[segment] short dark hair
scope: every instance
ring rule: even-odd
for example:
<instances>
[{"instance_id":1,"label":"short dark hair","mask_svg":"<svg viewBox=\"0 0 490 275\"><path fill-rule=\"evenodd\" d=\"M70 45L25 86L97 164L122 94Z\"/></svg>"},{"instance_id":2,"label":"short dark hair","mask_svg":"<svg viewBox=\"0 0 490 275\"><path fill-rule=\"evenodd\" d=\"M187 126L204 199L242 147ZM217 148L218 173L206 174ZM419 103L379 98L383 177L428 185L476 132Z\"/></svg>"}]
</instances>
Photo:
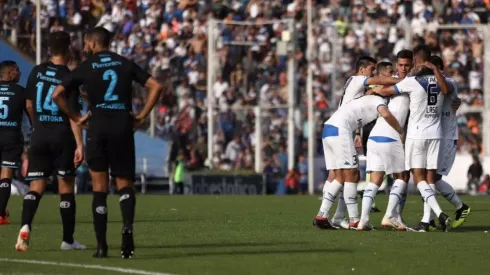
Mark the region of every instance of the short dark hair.
<instances>
[{"instance_id":1,"label":"short dark hair","mask_svg":"<svg viewBox=\"0 0 490 275\"><path fill-rule=\"evenodd\" d=\"M441 57L434 55L433 54L430 58L430 62L437 66L439 69L440 70L444 70L444 63Z\"/></svg>"},{"instance_id":2,"label":"short dark hair","mask_svg":"<svg viewBox=\"0 0 490 275\"><path fill-rule=\"evenodd\" d=\"M409 50L404 49L404 50L399 51L396 56L397 60L400 59L408 59L413 60L413 52Z\"/></svg>"},{"instance_id":3,"label":"short dark hair","mask_svg":"<svg viewBox=\"0 0 490 275\"><path fill-rule=\"evenodd\" d=\"M414 56L417 56L424 61L429 61L431 56L431 52L430 47L424 44L422 44L417 46L416 46L413 51Z\"/></svg>"},{"instance_id":4,"label":"short dark hair","mask_svg":"<svg viewBox=\"0 0 490 275\"><path fill-rule=\"evenodd\" d=\"M373 58L369 56L362 56L357 60L356 65L356 72L358 72L360 68L364 68L368 66L373 63L373 64L377 64L376 59Z\"/></svg>"},{"instance_id":5,"label":"short dark hair","mask_svg":"<svg viewBox=\"0 0 490 275\"><path fill-rule=\"evenodd\" d=\"M70 35L66 32L62 31L58 31L50 34L48 44L51 55L64 55L68 54L71 41Z\"/></svg>"},{"instance_id":6,"label":"short dark hair","mask_svg":"<svg viewBox=\"0 0 490 275\"><path fill-rule=\"evenodd\" d=\"M15 61L11 60L7 60L0 62L0 74L2 74L6 72L8 70L14 68L12 67L17 67L17 63Z\"/></svg>"},{"instance_id":7,"label":"short dark hair","mask_svg":"<svg viewBox=\"0 0 490 275\"><path fill-rule=\"evenodd\" d=\"M388 66L392 66L394 65L390 62L382 61L383 62L379 62L376 67L376 71L377 71L379 75L380 72L384 72Z\"/></svg>"},{"instance_id":8,"label":"short dark hair","mask_svg":"<svg viewBox=\"0 0 490 275\"><path fill-rule=\"evenodd\" d=\"M109 47L111 40L111 34L109 31L102 27L98 27L88 30L84 35L88 38L87 39L95 41L97 44L103 47Z\"/></svg>"}]
</instances>

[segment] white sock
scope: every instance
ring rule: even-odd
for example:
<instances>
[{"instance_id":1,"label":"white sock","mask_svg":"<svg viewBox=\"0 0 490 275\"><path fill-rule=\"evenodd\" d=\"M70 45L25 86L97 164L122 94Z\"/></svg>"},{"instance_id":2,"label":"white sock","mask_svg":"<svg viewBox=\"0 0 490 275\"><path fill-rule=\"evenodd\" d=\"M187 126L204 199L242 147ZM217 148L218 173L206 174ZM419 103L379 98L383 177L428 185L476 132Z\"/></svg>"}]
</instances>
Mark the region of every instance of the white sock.
<instances>
[{"instance_id":1,"label":"white sock","mask_svg":"<svg viewBox=\"0 0 490 275\"><path fill-rule=\"evenodd\" d=\"M435 183L436 190L438 190L442 196L448 200L456 209L460 209L463 205L463 203L460 198L455 192L451 185L445 181L441 179Z\"/></svg>"},{"instance_id":2,"label":"white sock","mask_svg":"<svg viewBox=\"0 0 490 275\"><path fill-rule=\"evenodd\" d=\"M419 183L418 182L417 187L421 194L424 200L430 207L435 213L438 218L442 211L437 201L435 196L435 192L429 185L426 181L423 181Z\"/></svg>"},{"instance_id":3,"label":"white sock","mask_svg":"<svg viewBox=\"0 0 490 275\"><path fill-rule=\"evenodd\" d=\"M324 188L325 192L323 193L323 197L321 206L319 211L317 215L326 218L328 218L328 212L329 214L331 208L334 203L337 196L342 186L337 180L333 180L331 183L327 182L326 183L326 188Z\"/></svg>"},{"instance_id":4,"label":"white sock","mask_svg":"<svg viewBox=\"0 0 490 275\"><path fill-rule=\"evenodd\" d=\"M338 203L336 211L333 217L333 221L340 221L345 219L345 214L347 210L347 209L344 198L344 194L343 190L344 188L343 186L338 195Z\"/></svg>"},{"instance_id":5,"label":"white sock","mask_svg":"<svg viewBox=\"0 0 490 275\"><path fill-rule=\"evenodd\" d=\"M389 198L388 206L387 207L385 216L390 217L395 217L399 214L398 209L399 211L401 201L402 199L402 195L406 189L406 184L407 183L400 179L396 179L390 191Z\"/></svg>"},{"instance_id":6,"label":"white sock","mask_svg":"<svg viewBox=\"0 0 490 275\"><path fill-rule=\"evenodd\" d=\"M375 183L369 182L366 187L362 200L362 208L361 219L360 219L362 223L366 223L369 222L369 215L373 204L376 197L377 192L379 188Z\"/></svg>"},{"instance_id":7,"label":"white sock","mask_svg":"<svg viewBox=\"0 0 490 275\"><path fill-rule=\"evenodd\" d=\"M355 222L359 221L358 205L357 200L357 183L348 182L344 182L344 198L348 213L349 214L350 222Z\"/></svg>"},{"instance_id":8,"label":"white sock","mask_svg":"<svg viewBox=\"0 0 490 275\"><path fill-rule=\"evenodd\" d=\"M432 218L433 218L432 214L433 212L429 205L424 201L423 206L423 216L421 222L425 223L429 223ZM429 184L429 186L435 193L435 185L433 184Z\"/></svg>"}]
</instances>

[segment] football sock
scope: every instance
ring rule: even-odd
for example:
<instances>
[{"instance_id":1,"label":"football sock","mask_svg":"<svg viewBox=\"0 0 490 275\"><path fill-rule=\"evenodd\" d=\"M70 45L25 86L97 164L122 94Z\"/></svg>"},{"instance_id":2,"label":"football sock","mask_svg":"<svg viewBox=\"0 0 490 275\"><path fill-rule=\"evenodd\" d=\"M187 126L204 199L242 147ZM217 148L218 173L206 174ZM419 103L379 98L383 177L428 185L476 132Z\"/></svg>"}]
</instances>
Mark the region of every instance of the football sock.
<instances>
[{"instance_id":1,"label":"football sock","mask_svg":"<svg viewBox=\"0 0 490 275\"><path fill-rule=\"evenodd\" d=\"M120 203L120 207L122 215L123 221L124 226L129 229L132 230L132 226L134 221L135 209L135 205L136 201L134 189L131 187L125 187L119 191L120 199L119 198Z\"/></svg>"},{"instance_id":2,"label":"football sock","mask_svg":"<svg viewBox=\"0 0 490 275\"><path fill-rule=\"evenodd\" d=\"M367 185L362 198L362 204L361 221L364 222L369 222L369 215L375 199L376 197L377 192L379 188L375 183L369 182Z\"/></svg>"},{"instance_id":3,"label":"football sock","mask_svg":"<svg viewBox=\"0 0 490 275\"><path fill-rule=\"evenodd\" d=\"M333 180L332 182L326 182L326 188L324 188L325 192L323 192L323 197L321 206L317 216L328 218L328 215L342 186L337 180Z\"/></svg>"},{"instance_id":4,"label":"football sock","mask_svg":"<svg viewBox=\"0 0 490 275\"><path fill-rule=\"evenodd\" d=\"M0 179L0 217L5 217L5 213L11 193L11 179L3 178L5 179Z\"/></svg>"},{"instance_id":5,"label":"football sock","mask_svg":"<svg viewBox=\"0 0 490 275\"><path fill-rule=\"evenodd\" d=\"M21 226L26 225L28 225L30 230L31 229L31 225L35 214L37 210L39 203L42 197L43 196L34 191L29 191L24 198L23 202L22 215L21 222Z\"/></svg>"},{"instance_id":6,"label":"football sock","mask_svg":"<svg viewBox=\"0 0 490 275\"><path fill-rule=\"evenodd\" d=\"M345 182L344 185L344 198L348 213L349 214L350 222L357 222L359 219L358 207L357 198L357 183L349 182Z\"/></svg>"},{"instance_id":7,"label":"football sock","mask_svg":"<svg viewBox=\"0 0 490 275\"><path fill-rule=\"evenodd\" d=\"M445 181L441 179L435 183L436 190L438 190L442 196L448 200L456 209L460 209L463 205L463 203L459 196L456 193L450 184Z\"/></svg>"},{"instance_id":8,"label":"football sock","mask_svg":"<svg viewBox=\"0 0 490 275\"><path fill-rule=\"evenodd\" d=\"M338 195L338 202L336 210L334 215L333 218L334 221L339 220L344 220L345 218L345 214L347 210L344 198L343 185Z\"/></svg>"},{"instance_id":9,"label":"football sock","mask_svg":"<svg viewBox=\"0 0 490 275\"><path fill-rule=\"evenodd\" d=\"M400 204L401 203L403 194L407 184L402 180L400 179L396 179L390 191L388 205L387 207L385 216L390 217L394 217L398 215L399 214Z\"/></svg>"},{"instance_id":10,"label":"football sock","mask_svg":"<svg viewBox=\"0 0 490 275\"><path fill-rule=\"evenodd\" d=\"M74 194L60 194L60 213L62 221L63 227L63 241L70 244L74 243L74 238L73 238L75 227L76 205L75 198Z\"/></svg>"},{"instance_id":11,"label":"football sock","mask_svg":"<svg viewBox=\"0 0 490 275\"><path fill-rule=\"evenodd\" d=\"M92 205L93 219L94 227L98 244L106 244L107 222L107 193L103 192L93 192L93 200Z\"/></svg>"},{"instance_id":12,"label":"football sock","mask_svg":"<svg viewBox=\"0 0 490 275\"><path fill-rule=\"evenodd\" d=\"M437 201L435 196L435 192L429 185L426 181L422 181L417 184L417 187L421 194L424 200L430 207L435 213L438 218L441 213L442 213L442 210L439 205Z\"/></svg>"}]
</instances>

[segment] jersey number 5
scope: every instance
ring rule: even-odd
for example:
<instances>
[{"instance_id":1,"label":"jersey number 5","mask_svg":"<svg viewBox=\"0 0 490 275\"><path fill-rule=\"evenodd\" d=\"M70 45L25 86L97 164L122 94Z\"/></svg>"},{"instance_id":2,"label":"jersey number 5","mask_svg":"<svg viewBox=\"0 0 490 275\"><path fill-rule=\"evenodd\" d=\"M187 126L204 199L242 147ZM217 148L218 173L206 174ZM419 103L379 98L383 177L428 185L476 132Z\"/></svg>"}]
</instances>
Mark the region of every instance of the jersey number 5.
<instances>
[{"instance_id":1,"label":"jersey number 5","mask_svg":"<svg viewBox=\"0 0 490 275\"><path fill-rule=\"evenodd\" d=\"M106 70L103 75L103 80L108 81L106 80L110 80L109 87L108 87L104 96L104 101L108 102L111 101L116 101L119 99L118 95L113 95L114 90L116 85L118 81L118 77L115 71L113 70Z\"/></svg>"},{"instance_id":2,"label":"jersey number 5","mask_svg":"<svg viewBox=\"0 0 490 275\"><path fill-rule=\"evenodd\" d=\"M0 97L0 119L3 119L7 118L8 114L8 105L4 104L4 101L8 101L9 99L9 97Z\"/></svg>"},{"instance_id":3,"label":"jersey number 5","mask_svg":"<svg viewBox=\"0 0 490 275\"><path fill-rule=\"evenodd\" d=\"M427 89L428 101L427 105L430 106L436 105L438 100L438 95L440 91L439 87L434 83L432 83L427 86Z\"/></svg>"},{"instance_id":4,"label":"jersey number 5","mask_svg":"<svg viewBox=\"0 0 490 275\"><path fill-rule=\"evenodd\" d=\"M52 94L56 87L55 85L50 85L48 92L42 104L42 95L44 84L43 82L38 82L36 85L37 89L36 102L36 110L38 113L42 113L44 108L44 110L52 111L51 112L52 115L57 115L59 109L55 102L52 99Z\"/></svg>"}]
</instances>

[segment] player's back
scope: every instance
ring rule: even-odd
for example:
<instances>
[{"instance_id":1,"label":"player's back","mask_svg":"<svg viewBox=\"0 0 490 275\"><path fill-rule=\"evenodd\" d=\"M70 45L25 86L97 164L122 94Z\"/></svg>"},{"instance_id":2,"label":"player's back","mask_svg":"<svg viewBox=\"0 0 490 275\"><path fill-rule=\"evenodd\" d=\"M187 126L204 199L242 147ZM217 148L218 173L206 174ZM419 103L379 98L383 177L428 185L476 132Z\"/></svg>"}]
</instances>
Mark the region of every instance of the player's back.
<instances>
[{"instance_id":1,"label":"player's back","mask_svg":"<svg viewBox=\"0 0 490 275\"><path fill-rule=\"evenodd\" d=\"M21 132L21 128L23 115L23 112L25 108L25 93L24 88L19 85L15 83L11 82L0 81L0 131L7 131L19 133Z\"/></svg>"},{"instance_id":2,"label":"player's back","mask_svg":"<svg viewBox=\"0 0 490 275\"><path fill-rule=\"evenodd\" d=\"M358 128L364 126L378 117L378 113L377 108L381 105L385 105L385 101L382 97L374 95L368 95L354 100L340 107L325 124L333 125L348 132L340 133L338 134L352 134L353 131Z\"/></svg>"},{"instance_id":3,"label":"player's back","mask_svg":"<svg viewBox=\"0 0 490 275\"><path fill-rule=\"evenodd\" d=\"M388 104L388 108L392 114L396 119L401 126L405 125L409 111L409 99L408 95L404 94L400 94L392 97ZM389 125L383 117L379 116L376 121L376 123L370 134L370 138L375 136L380 137L387 137L392 138L396 140L400 140L400 135Z\"/></svg>"},{"instance_id":4,"label":"player's back","mask_svg":"<svg viewBox=\"0 0 490 275\"><path fill-rule=\"evenodd\" d=\"M448 83L450 90L450 94L446 95L444 98L441 121L443 134L442 136L444 139L448 139L457 140L458 138L458 128L456 118L456 112L453 110L452 105L454 101L457 97L458 90L457 85L451 78L446 78L446 82Z\"/></svg>"},{"instance_id":5,"label":"player's back","mask_svg":"<svg viewBox=\"0 0 490 275\"><path fill-rule=\"evenodd\" d=\"M403 90L409 90L410 106L410 113L407 134L407 138L414 139L440 139L442 135L441 116L444 96L441 92L435 76L433 75L426 75L422 76L408 77L398 84L404 86Z\"/></svg>"},{"instance_id":6,"label":"player's back","mask_svg":"<svg viewBox=\"0 0 490 275\"><path fill-rule=\"evenodd\" d=\"M53 130L57 132L70 130L70 122L68 116L61 111L52 99L52 94L56 87L61 83L63 79L69 75L70 71L66 65L56 65L50 62L46 62L36 66L32 70L28 79L26 90L27 99L31 100L33 104L34 112L33 122L36 132L40 131L44 134L50 134ZM79 110L80 106L78 99L79 95L78 90L74 90L67 93L71 109ZM43 131L43 129L50 130L48 131Z\"/></svg>"},{"instance_id":7,"label":"player's back","mask_svg":"<svg viewBox=\"0 0 490 275\"><path fill-rule=\"evenodd\" d=\"M364 96L366 86L366 82L368 78L367 76L358 75L354 75L349 78L346 82L344 86L344 92L342 97L339 103L339 107L348 103L355 99L359 98L363 96Z\"/></svg>"}]
</instances>

